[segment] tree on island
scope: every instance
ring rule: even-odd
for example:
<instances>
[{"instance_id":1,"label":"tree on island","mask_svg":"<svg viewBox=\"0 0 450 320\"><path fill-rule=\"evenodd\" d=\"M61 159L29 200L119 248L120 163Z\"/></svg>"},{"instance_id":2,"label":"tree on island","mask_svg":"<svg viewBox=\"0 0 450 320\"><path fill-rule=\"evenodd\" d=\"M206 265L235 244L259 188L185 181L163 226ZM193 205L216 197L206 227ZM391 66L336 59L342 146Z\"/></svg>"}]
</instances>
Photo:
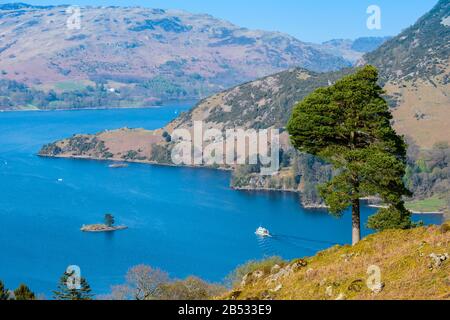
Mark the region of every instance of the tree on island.
<instances>
[{"instance_id":1,"label":"tree on island","mask_svg":"<svg viewBox=\"0 0 450 320\"><path fill-rule=\"evenodd\" d=\"M405 209L402 197L412 195L405 187L402 179L405 173L406 163L406 144L401 136L397 135L390 122L393 118L388 105L382 96L384 92L378 84L378 72L374 66L365 66L352 75L346 76L331 86L318 89L296 105L287 127L293 144L300 151L314 155L334 165L336 174L329 183L319 187L320 193L332 214L341 215L348 207L352 206L352 243L357 244L361 238L360 199L370 196L379 196L390 208L381 210L370 219L368 226L373 229L380 230L392 228L412 228L411 213Z\"/></svg>"},{"instance_id":2,"label":"tree on island","mask_svg":"<svg viewBox=\"0 0 450 320\"><path fill-rule=\"evenodd\" d=\"M9 290L5 288L4 284L0 279L0 301L3 300L8 300L10 299L10 295Z\"/></svg>"},{"instance_id":3,"label":"tree on island","mask_svg":"<svg viewBox=\"0 0 450 320\"><path fill-rule=\"evenodd\" d=\"M93 300L94 295L90 292L92 291L86 279L80 276L80 285L79 289L75 288L70 288L69 282L69 278L73 276L74 272L70 273L65 272L62 277L61 277L56 291L53 291L53 298L56 300Z\"/></svg>"},{"instance_id":4,"label":"tree on island","mask_svg":"<svg viewBox=\"0 0 450 320\"><path fill-rule=\"evenodd\" d=\"M104 221L105 225L110 228L115 224L115 220L113 215L111 214L105 214Z\"/></svg>"},{"instance_id":5,"label":"tree on island","mask_svg":"<svg viewBox=\"0 0 450 320\"><path fill-rule=\"evenodd\" d=\"M14 291L14 296L15 300L34 300L36 299L35 295L26 285L22 284L15 290Z\"/></svg>"}]
</instances>

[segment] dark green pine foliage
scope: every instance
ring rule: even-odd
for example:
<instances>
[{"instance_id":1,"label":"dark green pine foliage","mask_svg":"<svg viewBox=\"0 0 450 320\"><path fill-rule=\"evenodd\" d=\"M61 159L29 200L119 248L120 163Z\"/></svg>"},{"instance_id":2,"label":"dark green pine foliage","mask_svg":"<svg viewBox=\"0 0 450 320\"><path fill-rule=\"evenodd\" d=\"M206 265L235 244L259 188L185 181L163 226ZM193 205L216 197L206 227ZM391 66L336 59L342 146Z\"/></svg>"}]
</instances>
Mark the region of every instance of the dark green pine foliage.
<instances>
[{"instance_id":1,"label":"dark green pine foliage","mask_svg":"<svg viewBox=\"0 0 450 320\"><path fill-rule=\"evenodd\" d=\"M53 298L56 300L92 300L94 296L91 292L92 291L86 279L81 276L80 283L81 289L69 289L67 282L71 274L65 272L62 277L61 277L56 291L53 291Z\"/></svg>"},{"instance_id":2,"label":"dark green pine foliage","mask_svg":"<svg viewBox=\"0 0 450 320\"><path fill-rule=\"evenodd\" d=\"M15 290L14 289L14 294L15 300L35 300L35 295L26 285L22 284Z\"/></svg>"},{"instance_id":3,"label":"dark green pine foliage","mask_svg":"<svg viewBox=\"0 0 450 320\"><path fill-rule=\"evenodd\" d=\"M106 226L111 227L115 224L115 220L112 214L105 214L105 215L104 219L105 223Z\"/></svg>"},{"instance_id":4,"label":"dark green pine foliage","mask_svg":"<svg viewBox=\"0 0 450 320\"><path fill-rule=\"evenodd\" d=\"M10 296L9 291L5 288L4 284L0 279L0 301L3 300L9 300Z\"/></svg>"},{"instance_id":5,"label":"dark green pine foliage","mask_svg":"<svg viewBox=\"0 0 450 320\"><path fill-rule=\"evenodd\" d=\"M320 186L319 191L333 214L341 215L345 209L352 205L353 221L353 243L356 244L360 239L360 199L370 196L379 196L389 205L389 209L382 210L369 220L369 227L378 230L393 228L412 228L410 213L405 209L402 197L411 195L401 180L405 173L406 161L406 144L391 126L392 117L387 102L382 98L383 90L377 83L378 79L377 69L372 66L365 66L352 75L346 76L331 86L318 89L295 106L288 128L293 145L299 150L319 157L333 165L337 173L330 182Z\"/></svg>"}]
</instances>

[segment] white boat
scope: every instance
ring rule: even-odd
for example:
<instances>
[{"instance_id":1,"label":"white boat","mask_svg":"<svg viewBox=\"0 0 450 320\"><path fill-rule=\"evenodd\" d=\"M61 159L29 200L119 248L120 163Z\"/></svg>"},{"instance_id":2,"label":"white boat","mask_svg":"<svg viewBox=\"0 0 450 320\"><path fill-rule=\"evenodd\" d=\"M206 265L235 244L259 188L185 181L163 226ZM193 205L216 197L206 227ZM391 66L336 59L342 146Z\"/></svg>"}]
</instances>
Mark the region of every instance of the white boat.
<instances>
[{"instance_id":1,"label":"white boat","mask_svg":"<svg viewBox=\"0 0 450 320\"><path fill-rule=\"evenodd\" d=\"M271 237L270 231L265 228L261 227L260 227L256 230L255 234L261 237Z\"/></svg>"}]
</instances>

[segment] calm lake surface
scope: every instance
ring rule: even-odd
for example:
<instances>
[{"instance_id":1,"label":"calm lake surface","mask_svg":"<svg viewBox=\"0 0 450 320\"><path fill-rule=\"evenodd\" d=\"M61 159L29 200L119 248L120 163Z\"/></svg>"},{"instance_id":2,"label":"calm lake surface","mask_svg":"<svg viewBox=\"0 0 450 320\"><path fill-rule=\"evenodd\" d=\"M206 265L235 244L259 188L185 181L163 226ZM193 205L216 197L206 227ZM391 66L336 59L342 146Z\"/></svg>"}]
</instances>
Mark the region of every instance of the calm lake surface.
<instances>
[{"instance_id":1,"label":"calm lake surface","mask_svg":"<svg viewBox=\"0 0 450 320\"><path fill-rule=\"evenodd\" d=\"M351 218L348 212L341 220L328 215L326 211L302 209L297 195L285 193L251 193L232 191L229 187L230 173L199 169L177 168L133 164L123 169L110 169L107 162L40 158L35 155L43 144L78 133L94 133L102 130L125 127L154 129L164 125L189 107L165 107L148 109L67 111L47 112L0 112L0 277L9 288L14 288L24 281L37 293L43 293L49 298L61 275L69 265L78 265L97 295L107 293L111 285L123 283L125 274L130 267L139 264L146 264L166 270L171 276L179 278L194 274L210 281L220 281L237 266L249 260L278 255L288 259L312 255L334 243L351 243ZM78 231L83 224L101 222L105 213L113 213L117 223L127 225L131 229L113 234L88 234ZM253 232L261 225L267 227L275 236L271 239L258 239ZM441 223L441 216L424 216L419 218L427 223ZM364 221L376 210L364 206L363 211Z\"/></svg>"}]
</instances>

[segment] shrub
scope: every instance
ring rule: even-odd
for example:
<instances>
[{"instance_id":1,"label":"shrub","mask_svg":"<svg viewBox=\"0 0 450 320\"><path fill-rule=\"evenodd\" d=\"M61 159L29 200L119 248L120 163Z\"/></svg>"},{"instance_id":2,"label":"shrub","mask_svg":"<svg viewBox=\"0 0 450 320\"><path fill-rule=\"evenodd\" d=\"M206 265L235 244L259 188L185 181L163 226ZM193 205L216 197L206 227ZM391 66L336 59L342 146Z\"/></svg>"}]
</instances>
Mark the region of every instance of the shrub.
<instances>
[{"instance_id":1,"label":"shrub","mask_svg":"<svg viewBox=\"0 0 450 320\"><path fill-rule=\"evenodd\" d=\"M441 226L441 231L443 234L449 232L450 232L450 220L446 222Z\"/></svg>"},{"instance_id":2,"label":"shrub","mask_svg":"<svg viewBox=\"0 0 450 320\"><path fill-rule=\"evenodd\" d=\"M169 148L165 146L159 145L154 145L152 146L151 155L151 160L157 162L157 163L168 164L172 162L171 156L171 152Z\"/></svg>"},{"instance_id":3,"label":"shrub","mask_svg":"<svg viewBox=\"0 0 450 320\"><path fill-rule=\"evenodd\" d=\"M225 280L227 285L234 287L238 286L241 282L244 276L250 273L257 271L262 271L266 274L270 272L273 266L278 264L278 265L282 266L287 263L280 257L274 256L276 257L272 257L262 260L252 260L238 267L227 276Z\"/></svg>"},{"instance_id":4,"label":"shrub","mask_svg":"<svg viewBox=\"0 0 450 320\"><path fill-rule=\"evenodd\" d=\"M191 276L183 280L172 280L167 273L159 269L144 265L140 265L134 267L129 270L126 276L126 283L112 287L111 293L105 296L102 296L98 299L105 300L206 300L211 299L224 293L226 288L217 284L211 284L197 277Z\"/></svg>"},{"instance_id":5,"label":"shrub","mask_svg":"<svg viewBox=\"0 0 450 320\"><path fill-rule=\"evenodd\" d=\"M35 300L36 298L35 294L26 286L27 285L22 284L15 290L14 289L14 294L15 300Z\"/></svg>"},{"instance_id":6,"label":"shrub","mask_svg":"<svg viewBox=\"0 0 450 320\"><path fill-rule=\"evenodd\" d=\"M158 298L162 300L187 300L191 301L196 300L208 300L220 295L225 292L225 288L219 285L209 283L199 278L191 276L184 280L177 280L166 284L160 287L160 294Z\"/></svg>"},{"instance_id":7,"label":"shrub","mask_svg":"<svg viewBox=\"0 0 450 320\"><path fill-rule=\"evenodd\" d=\"M367 225L368 228L378 231L382 231L392 229L410 229L419 225L422 223L417 224L413 223L410 218L411 217L411 213L405 209L392 206L388 207L390 208L384 208L380 209L377 213L369 218Z\"/></svg>"}]
</instances>

